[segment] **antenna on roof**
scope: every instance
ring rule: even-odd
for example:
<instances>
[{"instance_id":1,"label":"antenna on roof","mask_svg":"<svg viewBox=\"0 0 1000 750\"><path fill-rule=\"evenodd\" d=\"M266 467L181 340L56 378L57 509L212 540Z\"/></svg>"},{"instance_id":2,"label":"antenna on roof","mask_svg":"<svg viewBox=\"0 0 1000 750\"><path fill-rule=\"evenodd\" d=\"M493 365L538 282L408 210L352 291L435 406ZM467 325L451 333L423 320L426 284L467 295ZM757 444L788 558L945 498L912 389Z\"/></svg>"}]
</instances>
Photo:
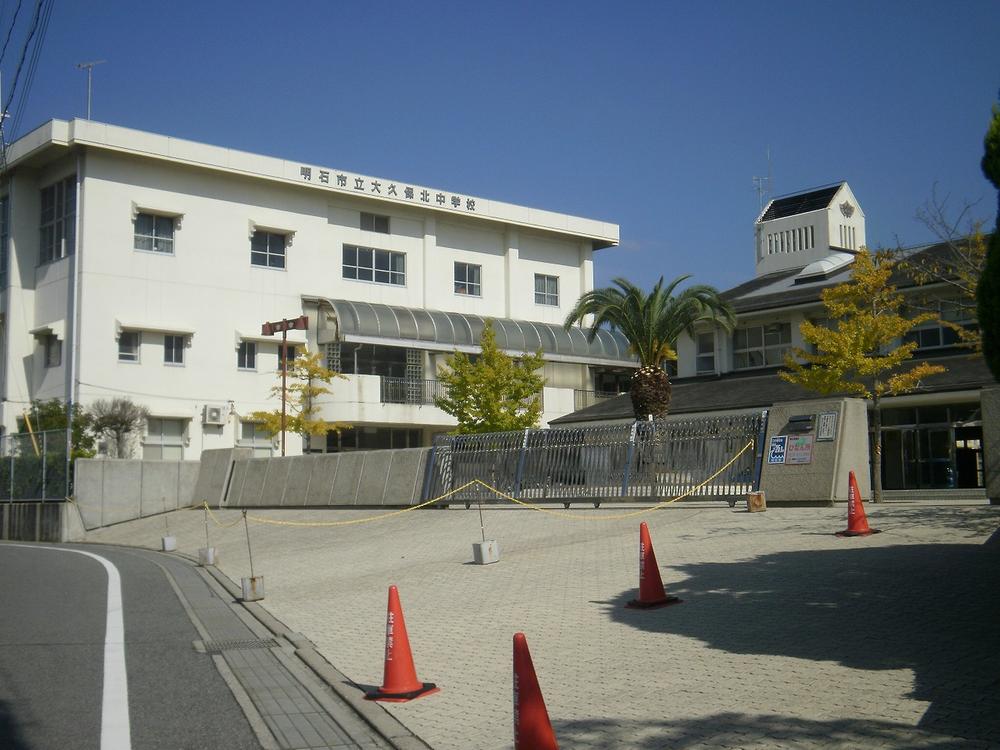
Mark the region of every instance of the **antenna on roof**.
<instances>
[{"instance_id":1,"label":"antenna on roof","mask_svg":"<svg viewBox=\"0 0 1000 750\"><path fill-rule=\"evenodd\" d=\"M94 61L77 63L75 68L87 71L87 119L91 120L92 83L92 71L95 66L108 62L105 60L96 60Z\"/></svg>"},{"instance_id":2,"label":"antenna on roof","mask_svg":"<svg viewBox=\"0 0 1000 750\"><path fill-rule=\"evenodd\" d=\"M755 189L758 195L759 207L759 212L763 210L765 198L773 193L773 178L771 165L770 150L768 145L766 153L768 168L768 173L766 177L755 176L752 178Z\"/></svg>"}]
</instances>

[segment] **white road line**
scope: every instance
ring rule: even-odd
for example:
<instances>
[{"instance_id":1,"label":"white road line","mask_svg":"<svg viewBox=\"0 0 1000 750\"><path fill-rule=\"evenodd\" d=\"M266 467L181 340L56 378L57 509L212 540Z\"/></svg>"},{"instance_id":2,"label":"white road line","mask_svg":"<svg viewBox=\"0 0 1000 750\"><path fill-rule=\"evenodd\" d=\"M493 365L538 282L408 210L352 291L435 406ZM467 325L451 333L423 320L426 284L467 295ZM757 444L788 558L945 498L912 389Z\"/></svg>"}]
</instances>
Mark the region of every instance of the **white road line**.
<instances>
[{"instance_id":1,"label":"white road line","mask_svg":"<svg viewBox=\"0 0 1000 750\"><path fill-rule=\"evenodd\" d=\"M120 576L116 567L108 560L98 555L80 550L57 547L18 544L5 546L71 552L95 559L104 566L108 577L107 609L104 660L101 736L101 750L131 750L127 678L125 658L123 611Z\"/></svg>"}]
</instances>

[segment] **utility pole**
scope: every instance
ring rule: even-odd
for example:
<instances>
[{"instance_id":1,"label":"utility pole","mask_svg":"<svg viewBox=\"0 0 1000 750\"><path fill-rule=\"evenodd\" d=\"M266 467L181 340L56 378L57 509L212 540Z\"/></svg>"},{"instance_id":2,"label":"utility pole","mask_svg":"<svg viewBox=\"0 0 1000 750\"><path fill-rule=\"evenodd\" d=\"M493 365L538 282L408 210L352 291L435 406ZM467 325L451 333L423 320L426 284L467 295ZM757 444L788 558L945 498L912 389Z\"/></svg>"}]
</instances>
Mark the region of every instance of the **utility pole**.
<instances>
[{"instance_id":1,"label":"utility pole","mask_svg":"<svg viewBox=\"0 0 1000 750\"><path fill-rule=\"evenodd\" d=\"M91 120L92 88L92 71L95 66L108 62L105 60L98 60L94 61L86 62L76 64L75 68L87 71L87 119Z\"/></svg>"}]
</instances>

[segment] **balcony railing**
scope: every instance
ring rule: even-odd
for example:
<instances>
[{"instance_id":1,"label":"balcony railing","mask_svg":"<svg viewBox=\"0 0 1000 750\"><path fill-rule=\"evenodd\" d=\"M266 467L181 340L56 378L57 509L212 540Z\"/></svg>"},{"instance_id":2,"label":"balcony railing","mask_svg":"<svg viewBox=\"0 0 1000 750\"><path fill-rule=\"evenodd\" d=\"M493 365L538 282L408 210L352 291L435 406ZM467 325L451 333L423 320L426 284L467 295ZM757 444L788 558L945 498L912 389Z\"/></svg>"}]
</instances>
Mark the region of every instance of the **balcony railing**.
<instances>
[{"instance_id":1,"label":"balcony railing","mask_svg":"<svg viewBox=\"0 0 1000 750\"><path fill-rule=\"evenodd\" d=\"M595 404L606 399L613 398L621 394L617 392L586 390L580 390L574 390L574 410L576 411Z\"/></svg>"},{"instance_id":2,"label":"balcony railing","mask_svg":"<svg viewBox=\"0 0 1000 750\"><path fill-rule=\"evenodd\" d=\"M435 380L419 380L406 378L382 376L380 380L380 402L385 403L408 404L433 404L436 397L445 393L443 384Z\"/></svg>"}]
</instances>

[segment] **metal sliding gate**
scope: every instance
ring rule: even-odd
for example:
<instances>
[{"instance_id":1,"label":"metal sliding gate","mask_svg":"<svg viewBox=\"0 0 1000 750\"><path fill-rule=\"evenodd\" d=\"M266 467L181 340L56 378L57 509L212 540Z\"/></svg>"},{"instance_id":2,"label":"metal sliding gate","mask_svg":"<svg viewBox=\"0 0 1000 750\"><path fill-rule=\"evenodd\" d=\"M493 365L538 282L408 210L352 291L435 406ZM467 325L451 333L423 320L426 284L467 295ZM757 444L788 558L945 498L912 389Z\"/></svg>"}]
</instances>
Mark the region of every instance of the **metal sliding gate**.
<instances>
[{"instance_id":1,"label":"metal sliding gate","mask_svg":"<svg viewBox=\"0 0 1000 750\"><path fill-rule=\"evenodd\" d=\"M727 500L731 505L758 487L767 411L756 414L665 420L565 429L531 429L520 432L438 436L431 453L424 485L424 501L444 495L476 479L511 497L538 502L593 502L658 501L679 496ZM446 502L500 501L499 495L477 483L449 497Z\"/></svg>"}]
</instances>

